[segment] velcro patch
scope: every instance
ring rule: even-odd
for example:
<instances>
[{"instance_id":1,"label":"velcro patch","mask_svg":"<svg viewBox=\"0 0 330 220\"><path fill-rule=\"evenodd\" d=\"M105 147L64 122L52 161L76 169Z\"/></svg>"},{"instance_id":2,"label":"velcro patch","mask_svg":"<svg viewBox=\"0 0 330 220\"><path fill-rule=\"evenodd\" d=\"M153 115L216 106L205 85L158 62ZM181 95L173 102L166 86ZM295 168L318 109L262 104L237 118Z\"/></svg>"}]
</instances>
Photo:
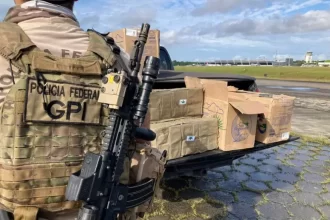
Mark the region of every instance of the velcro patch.
<instances>
[{"instance_id":1,"label":"velcro patch","mask_svg":"<svg viewBox=\"0 0 330 220\"><path fill-rule=\"evenodd\" d=\"M29 78L27 81L27 85L25 101L25 107L24 122L41 122L50 123L73 124L99 125L101 121L101 111L102 105L98 101L100 92L100 88L95 86L90 86L65 82L56 82L47 80L46 86L38 85L37 80Z\"/></svg>"}]
</instances>

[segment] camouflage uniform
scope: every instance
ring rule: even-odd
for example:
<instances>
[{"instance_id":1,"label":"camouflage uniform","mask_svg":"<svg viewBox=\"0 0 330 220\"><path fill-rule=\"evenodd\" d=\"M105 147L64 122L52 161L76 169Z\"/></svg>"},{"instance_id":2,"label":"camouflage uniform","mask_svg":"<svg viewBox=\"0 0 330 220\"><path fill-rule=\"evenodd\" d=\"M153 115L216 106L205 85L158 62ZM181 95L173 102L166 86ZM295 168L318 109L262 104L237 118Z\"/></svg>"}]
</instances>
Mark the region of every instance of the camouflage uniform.
<instances>
[{"instance_id":1,"label":"camouflage uniform","mask_svg":"<svg viewBox=\"0 0 330 220\"><path fill-rule=\"evenodd\" d=\"M18 24L27 35L28 35L32 42L36 44L38 48L53 55L64 58L77 58L82 56L87 51L89 43L89 39L88 35L84 30L80 28L79 23L73 14L65 14L54 11L47 10L47 8L29 7L24 5L30 5L30 1L26 3L9 9L4 21ZM7 60L0 56L0 85L1 89L0 98L0 106L3 102L4 98L13 84L12 79L9 62ZM14 76L16 81L19 80L20 72L17 68L13 67ZM128 63L129 59L129 55L124 51L121 52L124 61Z\"/></svg>"},{"instance_id":2,"label":"camouflage uniform","mask_svg":"<svg viewBox=\"0 0 330 220\"><path fill-rule=\"evenodd\" d=\"M100 36L93 33L83 31L73 14L60 7L47 8L48 3L39 7L29 2L20 6L15 6L9 10L4 23L0 23L0 30L4 32L0 36L0 118L0 204L1 208L15 214L18 219L33 220L38 212L39 219L56 220L71 220L76 218L78 208L82 205L78 202L65 201L64 195L67 182L70 175L80 169L84 154L88 151L97 153L100 149L102 138L102 132L107 123L107 110L97 103L101 75L109 66L118 68L116 59ZM147 176L160 179L164 171L164 163L161 159L157 150L140 141L140 148L136 148L132 161L127 158L125 172L120 180L124 183L131 183ZM145 212L151 207L149 203L128 212L133 217L125 219L133 220L136 216L134 212ZM129 59L128 54L122 51L122 59L126 65ZM148 116L143 127L149 127ZM49 73L57 71L63 73L58 75ZM153 169L143 166L150 163ZM57 103L57 110L51 109ZM141 162L141 154L145 160ZM46 74L39 75L43 70Z\"/></svg>"}]
</instances>

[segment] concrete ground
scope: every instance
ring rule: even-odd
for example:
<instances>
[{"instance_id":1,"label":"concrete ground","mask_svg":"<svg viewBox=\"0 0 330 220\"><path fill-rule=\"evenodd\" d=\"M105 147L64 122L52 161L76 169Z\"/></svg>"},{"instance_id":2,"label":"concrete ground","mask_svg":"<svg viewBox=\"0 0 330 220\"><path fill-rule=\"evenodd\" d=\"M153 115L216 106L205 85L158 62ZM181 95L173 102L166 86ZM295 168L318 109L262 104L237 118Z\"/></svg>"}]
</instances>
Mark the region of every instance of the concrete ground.
<instances>
[{"instance_id":1,"label":"concrete ground","mask_svg":"<svg viewBox=\"0 0 330 220\"><path fill-rule=\"evenodd\" d=\"M177 219L226 219L230 220L243 219L268 219L272 220L289 219L305 220L320 219L330 219L330 147L321 145L303 143L298 141L289 144L255 153L237 160L233 165L210 170L205 176L185 177L163 181L159 197L155 202L155 211L147 215L146 219L160 220Z\"/></svg>"},{"instance_id":2,"label":"concrete ground","mask_svg":"<svg viewBox=\"0 0 330 220\"><path fill-rule=\"evenodd\" d=\"M162 188L156 200L153 212L146 215L146 219L155 220L183 219L192 220L205 219L209 220L222 219L234 220L241 219L266 219L273 220L290 219L297 220L330 219L330 146L312 143L305 143L300 140L291 143L255 153L235 161L233 165L209 170L205 176L184 177L173 179L163 179ZM330 84L274 81L265 80L261 81L258 80L258 84L262 91L277 94L284 94L296 96L299 100L296 105L292 123L292 131L309 136L324 136L330 138Z\"/></svg>"},{"instance_id":3,"label":"concrete ground","mask_svg":"<svg viewBox=\"0 0 330 220\"><path fill-rule=\"evenodd\" d=\"M292 130L298 133L310 136L316 137L318 136L322 136L330 138L330 112L328 111L320 111L312 109L297 107L294 110L294 112L292 122Z\"/></svg>"},{"instance_id":4,"label":"concrete ground","mask_svg":"<svg viewBox=\"0 0 330 220\"><path fill-rule=\"evenodd\" d=\"M265 92L275 94L284 94L297 97L304 98L308 98L326 100L330 100L330 83L307 82L292 81L270 80L261 79L257 79L256 82L261 92Z\"/></svg>"}]
</instances>

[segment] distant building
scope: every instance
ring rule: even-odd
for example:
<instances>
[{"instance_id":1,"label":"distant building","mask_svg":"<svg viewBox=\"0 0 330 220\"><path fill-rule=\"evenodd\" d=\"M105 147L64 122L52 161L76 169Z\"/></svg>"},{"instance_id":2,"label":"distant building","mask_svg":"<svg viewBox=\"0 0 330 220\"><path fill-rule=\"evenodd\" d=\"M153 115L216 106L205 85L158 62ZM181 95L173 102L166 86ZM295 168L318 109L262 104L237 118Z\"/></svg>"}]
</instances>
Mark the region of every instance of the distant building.
<instances>
[{"instance_id":1,"label":"distant building","mask_svg":"<svg viewBox=\"0 0 330 220\"><path fill-rule=\"evenodd\" d=\"M273 66L292 66L294 61L293 58L286 58L285 60L281 61L275 61L273 62Z\"/></svg>"},{"instance_id":2,"label":"distant building","mask_svg":"<svg viewBox=\"0 0 330 220\"><path fill-rule=\"evenodd\" d=\"M305 56L305 62L308 63L312 63L313 52L307 52Z\"/></svg>"},{"instance_id":3,"label":"distant building","mask_svg":"<svg viewBox=\"0 0 330 220\"><path fill-rule=\"evenodd\" d=\"M285 61L287 65L288 66L292 66L294 61L293 58L286 58L286 61Z\"/></svg>"},{"instance_id":4,"label":"distant building","mask_svg":"<svg viewBox=\"0 0 330 220\"><path fill-rule=\"evenodd\" d=\"M249 60L243 59L239 60L235 59L231 60L219 60L204 62L198 62L198 65L209 66L294 66L294 59L292 58L283 58L283 59L275 61L267 60L259 60L261 59L253 60Z\"/></svg>"},{"instance_id":5,"label":"distant building","mask_svg":"<svg viewBox=\"0 0 330 220\"><path fill-rule=\"evenodd\" d=\"M330 67L330 62L318 62L318 66L323 67Z\"/></svg>"}]
</instances>

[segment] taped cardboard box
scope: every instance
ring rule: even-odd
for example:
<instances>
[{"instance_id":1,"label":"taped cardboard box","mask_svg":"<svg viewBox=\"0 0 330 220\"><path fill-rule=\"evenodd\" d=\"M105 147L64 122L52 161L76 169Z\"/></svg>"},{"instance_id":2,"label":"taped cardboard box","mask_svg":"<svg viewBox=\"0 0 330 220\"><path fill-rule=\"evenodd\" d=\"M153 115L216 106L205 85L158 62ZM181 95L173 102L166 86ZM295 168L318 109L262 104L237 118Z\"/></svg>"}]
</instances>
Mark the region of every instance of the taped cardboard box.
<instances>
[{"instance_id":1,"label":"taped cardboard box","mask_svg":"<svg viewBox=\"0 0 330 220\"><path fill-rule=\"evenodd\" d=\"M131 54L131 52L133 48L135 40L137 40L139 35L140 29L141 28L122 28L124 29L117 30L110 33L109 32L109 36L113 38L117 45L119 46L128 53ZM159 57L160 37L160 31L158 30L149 30L149 33L147 41L145 45L143 54L142 59L142 66L146 56L152 56Z\"/></svg>"},{"instance_id":2,"label":"taped cardboard box","mask_svg":"<svg viewBox=\"0 0 330 220\"><path fill-rule=\"evenodd\" d=\"M157 135L156 139L152 142L152 146L157 148L162 151L166 149L168 153L167 158L169 160L183 157L189 155L205 152L211 150L217 149L218 147L217 143L218 131L218 121L213 118L188 118L184 119L178 119L170 121L158 123L152 123L151 128Z\"/></svg>"},{"instance_id":3,"label":"taped cardboard box","mask_svg":"<svg viewBox=\"0 0 330 220\"><path fill-rule=\"evenodd\" d=\"M252 101L244 100L244 98L238 97L230 97L228 91L232 89L227 87L227 82L224 81L200 79L195 77L185 77L186 88L204 88L203 118L217 118L219 126L218 141L218 148L224 151L229 151L253 148L255 144L256 127L258 114L262 114L266 111L263 105L256 101Z\"/></svg>"},{"instance_id":4,"label":"taped cardboard box","mask_svg":"<svg viewBox=\"0 0 330 220\"><path fill-rule=\"evenodd\" d=\"M199 88L194 88L190 89L186 88L181 88L177 89L152 90L149 103L150 118L151 117L150 121L153 122L158 121L171 120L176 118L195 117L202 117L203 111L203 89Z\"/></svg>"},{"instance_id":5,"label":"taped cardboard box","mask_svg":"<svg viewBox=\"0 0 330 220\"><path fill-rule=\"evenodd\" d=\"M260 114L258 117L257 130L256 137L256 141L261 142L267 144L282 141L288 140L290 137L291 128L294 103L295 97L284 95L277 95L262 93L250 92L242 91L232 92L231 96L245 96L246 100L257 101L263 104L266 110L264 114Z\"/></svg>"}]
</instances>

